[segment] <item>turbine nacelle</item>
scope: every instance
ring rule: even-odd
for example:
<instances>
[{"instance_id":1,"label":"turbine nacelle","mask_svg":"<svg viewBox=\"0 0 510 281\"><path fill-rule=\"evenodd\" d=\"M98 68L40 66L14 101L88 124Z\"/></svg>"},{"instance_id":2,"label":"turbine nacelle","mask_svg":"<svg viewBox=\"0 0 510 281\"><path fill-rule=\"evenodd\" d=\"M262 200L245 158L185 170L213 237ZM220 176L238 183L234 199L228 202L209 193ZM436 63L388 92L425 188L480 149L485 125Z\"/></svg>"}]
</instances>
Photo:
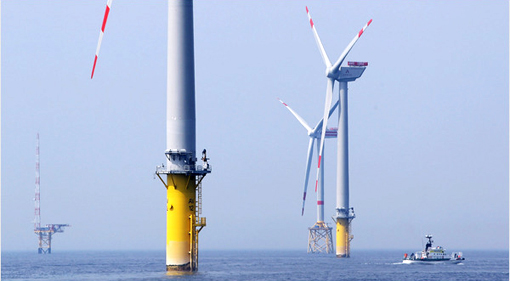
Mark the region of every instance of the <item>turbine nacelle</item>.
<instances>
[{"instance_id":1,"label":"turbine nacelle","mask_svg":"<svg viewBox=\"0 0 510 281\"><path fill-rule=\"evenodd\" d=\"M339 128L327 128L326 131L325 138L335 138L337 137L338 129ZM322 134L322 130L317 130L319 131L312 131L308 132L309 137L317 139L321 139L320 138Z\"/></svg>"},{"instance_id":2,"label":"turbine nacelle","mask_svg":"<svg viewBox=\"0 0 510 281\"><path fill-rule=\"evenodd\" d=\"M361 77L366 68L367 67L341 67L339 71L335 74L337 76L333 77L329 77L334 79L339 82L349 82L354 81L358 78Z\"/></svg>"}]
</instances>

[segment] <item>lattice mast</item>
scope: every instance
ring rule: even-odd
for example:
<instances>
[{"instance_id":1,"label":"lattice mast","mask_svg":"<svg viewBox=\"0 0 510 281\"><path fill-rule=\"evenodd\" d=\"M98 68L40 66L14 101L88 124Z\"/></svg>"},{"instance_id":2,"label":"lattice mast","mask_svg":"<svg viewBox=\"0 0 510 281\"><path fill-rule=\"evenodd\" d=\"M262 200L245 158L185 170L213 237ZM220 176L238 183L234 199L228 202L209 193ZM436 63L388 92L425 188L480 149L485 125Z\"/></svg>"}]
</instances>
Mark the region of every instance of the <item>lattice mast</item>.
<instances>
[{"instance_id":1,"label":"lattice mast","mask_svg":"<svg viewBox=\"0 0 510 281\"><path fill-rule=\"evenodd\" d=\"M37 133L36 144L36 154L35 177L35 196L34 200L35 204L35 209L34 213L35 217L34 222L34 232L38 237L38 254L51 254L51 243L53 234L58 233L64 232L64 228L71 226L68 224L47 224L43 227L41 227L40 200L40 148L39 133Z\"/></svg>"},{"instance_id":2,"label":"lattice mast","mask_svg":"<svg viewBox=\"0 0 510 281\"><path fill-rule=\"evenodd\" d=\"M37 133L36 146L36 154L35 175L35 194L34 201L35 206L34 215L35 215L34 222L34 231L38 229L40 229L41 220L40 207L40 160L39 139L39 133Z\"/></svg>"}]
</instances>

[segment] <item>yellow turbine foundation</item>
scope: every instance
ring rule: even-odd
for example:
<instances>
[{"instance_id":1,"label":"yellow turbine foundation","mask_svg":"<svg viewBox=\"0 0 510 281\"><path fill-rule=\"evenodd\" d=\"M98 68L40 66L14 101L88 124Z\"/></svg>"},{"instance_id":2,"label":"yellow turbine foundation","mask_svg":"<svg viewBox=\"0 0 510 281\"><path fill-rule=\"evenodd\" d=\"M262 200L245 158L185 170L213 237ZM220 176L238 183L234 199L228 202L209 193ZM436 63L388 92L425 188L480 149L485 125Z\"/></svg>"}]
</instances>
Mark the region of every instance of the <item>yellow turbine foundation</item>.
<instances>
[{"instance_id":1,"label":"yellow turbine foundation","mask_svg":"<svg viewBox=\"0 0 510 281\"><path fill-rule=\"evenodd\" d=\"M195 223L196 193L196 175L185 175L167 174L167 228L166 251L166 265L167 271L195 271L197 268L197 256L198 252L196 251L198 234L196 236L194 221Z\"/></svg>"},{"instance_id":2,"label":"yellow turbine foundation","mask_svg":"<svg viewBox=\"0 0 510 281\"><path fill-rule=\"evenodd\" d=\"M349 234L349 220L346 218L337 218L336 227L336 257L340 258L349 257L350 257L350 240L351 238Z\"/></svg>"}]
</instances>

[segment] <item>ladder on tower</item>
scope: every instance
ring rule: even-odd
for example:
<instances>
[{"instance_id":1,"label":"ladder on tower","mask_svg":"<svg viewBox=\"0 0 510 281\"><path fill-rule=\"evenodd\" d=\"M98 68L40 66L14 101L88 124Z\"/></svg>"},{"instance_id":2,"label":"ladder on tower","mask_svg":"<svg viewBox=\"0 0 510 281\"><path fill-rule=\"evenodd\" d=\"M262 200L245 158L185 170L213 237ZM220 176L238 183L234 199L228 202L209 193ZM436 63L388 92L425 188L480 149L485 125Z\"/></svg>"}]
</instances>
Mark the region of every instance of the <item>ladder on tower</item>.
<instances>
[{"instance_id":1,"label":"ladder on tower","mask_svg":"<svg viewBox=\"0 0 510 281\"><path fill-rule=\"evenodd\" d=\"M191 265L189 270L194 271L198 270L198 241L199 233L204 226L206 226L206 217L199 217L202 213L202 186L201 182L205 175L201 175L196 178L196 193L194 221L192 220L193 225L191 229L192 241L192 245L190 261Z\"/></svg>"}]
</instances>

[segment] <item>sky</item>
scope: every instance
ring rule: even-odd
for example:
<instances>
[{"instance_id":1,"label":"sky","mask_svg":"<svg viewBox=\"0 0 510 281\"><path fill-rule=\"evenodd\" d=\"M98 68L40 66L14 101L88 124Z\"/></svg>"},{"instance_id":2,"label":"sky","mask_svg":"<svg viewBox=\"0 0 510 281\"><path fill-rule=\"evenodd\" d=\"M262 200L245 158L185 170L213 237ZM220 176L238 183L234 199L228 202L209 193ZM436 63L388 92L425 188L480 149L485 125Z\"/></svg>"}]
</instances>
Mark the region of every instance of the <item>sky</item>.
<instances>
[{"instance_id":1,"label":"sky","mask_svg":"<svg viewBox=\"0 0 510 281\"><path fill-rule=\"evenodd\" d=\"M307 4L330 60L334 61L368 20L374 19L345 61L368 61L369 65L361 78L349 84L349 127L350 203L357 213L352 225L351 250L380 249L420 250L425 234L433 234L435 242L449 250L486 249L509 249L509 7L508 1L194 1L197 152L206 147L213 171L203 181L203 215L208 221L200 236L200 249L307 249L308 230L316 221L315 195L312 186L315 173L312 169L305 215L301 217L301 209L308 135L301 125L276 99L282 99L313 126L322 118L326 89L325 68L315 42L305 10ZM165 161L167 2L134 0L113 2L93 81L90 75L106 1L80 1L2 0L1 17L1 250L37 250L37 239L33 232L36 133L40 133L41 183L41 224L67 223L72 226L53 238L53 250L165 250L166 233L166 189L154 175L155 167ZM336 140L327 139L325 150L325 221L334 227L336 172ZM335 127L336 112L327 126Z\"/></svg>"}]
</instances>

